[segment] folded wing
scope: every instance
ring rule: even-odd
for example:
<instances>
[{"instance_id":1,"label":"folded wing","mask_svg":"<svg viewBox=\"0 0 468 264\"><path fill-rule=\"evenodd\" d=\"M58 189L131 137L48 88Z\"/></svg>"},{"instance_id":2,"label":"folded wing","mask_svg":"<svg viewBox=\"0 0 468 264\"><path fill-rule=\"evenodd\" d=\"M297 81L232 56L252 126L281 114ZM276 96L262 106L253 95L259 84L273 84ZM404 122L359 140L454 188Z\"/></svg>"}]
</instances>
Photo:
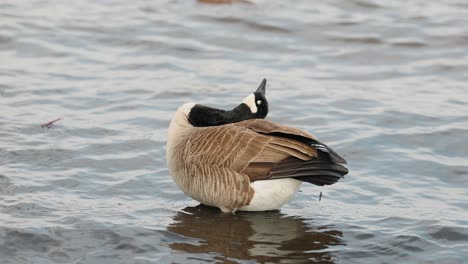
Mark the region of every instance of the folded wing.
<instances>
[{"instance_id":1,"label":"folded wing","mask_svg":"<svg viewBox=\"0 0 468 264\"><path fill-rule=\"evenodd\" d=\"M264 148L260 151L259 155L252 159L242 172L248 175L252 181L259 180L286 178L292 178L322 186L332 184L336 182L348 173L348 169L340 164L346 164L346 161L330 148L324 144L320 143L313 135L298 129L280 125L263 119L254 119L232 124L255 131L260 135L265 135L270 139Z\"/></svg>"},{"instance_id":2,"label":"folded wing","mask_svg":"<svg viewBox=\"0 0 468 264\"><path fill-rule=\"evenodd\" d=\"M348 170L339 163L346 163L346 161L328 147L320 142L312 135L301 130L281 125L261 119L254 119L230 124L196 129L190 137L190 141L184 144L181 164L185 164L183 170L193 177L184 186L195 197L206 204L220 204L222 197L217 197L210 193L214 190L220 190L225 196L236 197L229 200L228 204L222 206L226 208L237 208L249 204L254 194L252 189L248 183L253 181L286 178L292 178L322 186L333 184L347 174Z\"/></svg>"}]
</instances>

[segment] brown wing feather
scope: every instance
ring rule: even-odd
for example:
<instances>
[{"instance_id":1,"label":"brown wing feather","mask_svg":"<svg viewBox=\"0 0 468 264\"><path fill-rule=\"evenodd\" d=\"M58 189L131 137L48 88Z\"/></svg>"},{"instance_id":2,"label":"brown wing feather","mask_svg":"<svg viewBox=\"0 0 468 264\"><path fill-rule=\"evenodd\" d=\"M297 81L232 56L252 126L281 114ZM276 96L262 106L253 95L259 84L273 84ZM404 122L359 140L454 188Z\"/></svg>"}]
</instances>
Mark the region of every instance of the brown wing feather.
<instances>
[{"instance_id":1,"label":"brown wing feather","mask_svg":"<svg viewBox=\"0 0 468 264\"><path fill-rule=\"evenodd\" d=\"M213 166L224 167L232 169L238 172L243 171L253 159L259 155L262 151L272 140L272 138L257 133L249 129L242 127L229 125L205 128L200 128L195 131L192 138L199 139L189 144L190 150L190 157L195 161L200 160Z\"/></svg>"},{"instance_id":2,"label":"brown wing feather","mask_svg":"<svg viewBox=\"0 0 468 264\"><path fill-rule=\"evenodd\" d=\"M348 170L343 166L337 163L346 163L346 161L339 156L332 149L317 141L316 137L309 133L298 129L280 125L266 120L258 119L254 119L233 124L240 126L256 131L257 133L269 135L272 139L259 156L258 156L247 166L243 172L250 176L250 180L258 180L284 178L295 178L315 184L320 185L324 185L333 184L347 174Z\"/></svg>"},{"instance_id":3,"label":"brown wing feather","mask_svg":"<svg viewBox=\"0 0 468 264\"><path fill-rule=\"evenodd\" d=\"M257 157L271 140L271 138L257 133L249 129L241 127L234 127L230 125L194 129L190 137L191 141L185 144L180 144L186 147L180 150L184 152L181 164L185 164L185 173L192 177L186 183L182 182L181 184L193 198L207 205L213 205L232 210L249 204L254 195L254 191L250 186L251 178L244 170L256 156Z\"/></svg>"},{"instance_id":4,"label":"brown wing feather","mask_svg":"<svg viewBox=\"0 0 468 264\"><path fill-rule=\"evenodd\" d=\"M296 135L299 136L315 140L318 140L315 136L305 131L291 127L278 124L267 120L261 119L251 119L247 120L233 124L234 125L248 128L253 130L259 133L266 134L279 133Z\"/></svg>"},{"instance_id":5,"label":"brown wing feather","mask_svg":"<svg viewBox=\"0 0 468 264\"><path fill-rule=\"evenodd\" d=\"M252 181L290 177L301 179L316 184L321 185L334 183L344 174L345 168L331 161L324 160L315 147L302 140L298 140L293 137L296 136L316 141L314 136L306 132L293 128L283 126L264 120L249 120L241 122L219 126L195 129L190 137L190 142L183 144L184 149L179 150L185 153L180 157L186 160L181 164L186 164L184 169L188 174L193 176L184 188L200 201L209 205L221 205L225 208L231 209L241 207L249 204L254 194L253 190L248 183ZM212 190L223 190L217 193L224 193L224 197L218 197L212 193Z\"/></svg>"},{"instance_id":6,"label":"brown wing feather","mask_svg":"<svg viewBox=\"0 0 468 264\"><path fill-rule=\"evenodd\" d=\"M341 157L332 149L320 142L318 140L315 136L309 133L292 127L284 126L277 124L273 122L261 119L252 119L237 123L236 125L245 127L253 130L259 133L264 134L271 136L275 136L292 139L296 141L301 142L313 147L316 150L321 153L324 158L327 158L333 162L337 163L346 164L346 161Z\"/></svg>"}]
</instances>

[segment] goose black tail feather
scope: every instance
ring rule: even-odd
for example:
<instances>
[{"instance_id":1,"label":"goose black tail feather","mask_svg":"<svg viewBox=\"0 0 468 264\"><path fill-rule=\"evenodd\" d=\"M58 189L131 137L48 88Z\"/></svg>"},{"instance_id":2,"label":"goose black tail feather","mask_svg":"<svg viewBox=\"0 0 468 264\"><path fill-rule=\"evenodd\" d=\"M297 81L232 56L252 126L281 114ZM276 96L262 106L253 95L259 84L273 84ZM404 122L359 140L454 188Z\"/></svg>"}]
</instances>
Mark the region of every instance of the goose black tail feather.
<instances>
[{"instance_id":1,"label":"goose black tail feather","mask_svg":"<svg viewBox=\"0 0 468 264\"><path fill-rule=\"evenodd\" d=\"M294 158L289 158L276 165L271 171L271 179L284 178L292 178L317 185L321 186L334 184L348 173L348 169L341 165L328 160L318 160L304 161Z\"/></svg>"}]
</instances>

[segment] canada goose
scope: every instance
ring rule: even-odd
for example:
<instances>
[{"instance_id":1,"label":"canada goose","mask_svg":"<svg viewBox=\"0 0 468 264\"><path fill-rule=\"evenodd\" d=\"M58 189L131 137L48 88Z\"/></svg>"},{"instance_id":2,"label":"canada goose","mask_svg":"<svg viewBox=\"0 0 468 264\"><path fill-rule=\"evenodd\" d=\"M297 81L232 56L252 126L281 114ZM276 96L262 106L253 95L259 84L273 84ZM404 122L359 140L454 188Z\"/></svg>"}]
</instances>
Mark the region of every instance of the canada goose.
<instances>
[{"instance_id":1,"label":"canada goose","mask_svg":"<svg viewBox=\"0 0 468 264\"><path fill-rule=\"evenodd\" d=\"M176 112L169 126L166 157L170 174L176 183L187 195L203 204L220 208L224 212L233 212L237 210L254 211L262 211L278 209L292 198L302 182L309 182L320 186L333 184L349 172L346 168L339 164L346 164L345 160L325 144L320 143L315 136L307 132L262 119L268 114L268 104L265 97L265 78L257 91L246 97L240 105L230 111L226 111L193 103L183 104Z\"/></svg>"}]
</instances>

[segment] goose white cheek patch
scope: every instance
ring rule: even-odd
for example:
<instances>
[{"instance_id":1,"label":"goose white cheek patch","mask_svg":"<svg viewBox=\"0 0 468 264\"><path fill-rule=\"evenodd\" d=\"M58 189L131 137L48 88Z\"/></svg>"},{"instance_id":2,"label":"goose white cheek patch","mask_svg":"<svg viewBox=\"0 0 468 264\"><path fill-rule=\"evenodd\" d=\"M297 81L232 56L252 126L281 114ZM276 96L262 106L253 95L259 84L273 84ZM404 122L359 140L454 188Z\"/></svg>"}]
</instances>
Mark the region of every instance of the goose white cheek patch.
<instances>
[{"instance_id":1,"label":"goose white cheek patch","mask_svg":"<svg viewBox=\"0 0 468 264\"><path fill-rule=\"evenodd\" d=\"M257 113L258 110L255 101L255 96L254 94L250 94L250 95L246 97L243 101L243 103L247 105L250 109L252 113Z\"/></svg>"}]
</instances>

